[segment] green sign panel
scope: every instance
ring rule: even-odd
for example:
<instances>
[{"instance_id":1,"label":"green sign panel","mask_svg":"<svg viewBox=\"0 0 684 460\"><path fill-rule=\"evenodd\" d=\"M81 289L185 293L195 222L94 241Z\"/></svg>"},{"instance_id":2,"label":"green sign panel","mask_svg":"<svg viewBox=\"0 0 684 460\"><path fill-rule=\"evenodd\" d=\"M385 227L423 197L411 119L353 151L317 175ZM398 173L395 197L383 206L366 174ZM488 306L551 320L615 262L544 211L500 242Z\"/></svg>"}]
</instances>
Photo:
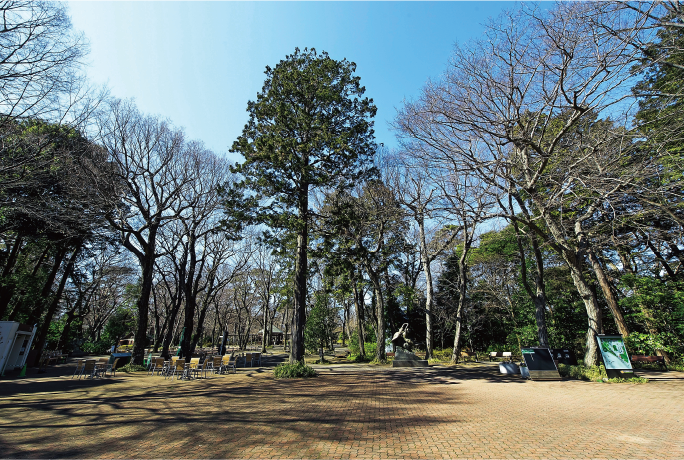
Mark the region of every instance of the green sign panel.
<instances>
[{"instance_id":1,"label":"green sign panel","mask_svg":"<svg viewBox=\"0 0 684 460\"><path fill-rule=\"evenodd\" d=\"M621 370L632 369L631 363L623 340L622 336L618 335L614 336L604 335L598 335L597 338L598 343L606 369Z\"/></svg>"}]
</instances>

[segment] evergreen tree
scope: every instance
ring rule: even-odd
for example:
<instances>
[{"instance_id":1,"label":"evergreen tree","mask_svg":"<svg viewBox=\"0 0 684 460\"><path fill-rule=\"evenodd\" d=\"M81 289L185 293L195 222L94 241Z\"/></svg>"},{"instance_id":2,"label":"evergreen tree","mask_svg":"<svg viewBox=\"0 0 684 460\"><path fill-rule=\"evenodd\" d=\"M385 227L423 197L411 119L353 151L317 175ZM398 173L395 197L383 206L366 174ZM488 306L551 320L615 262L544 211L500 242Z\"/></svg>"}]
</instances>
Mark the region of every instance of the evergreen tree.
<instances>
[{"instance_id":1,"label":"evergreen tree","mask_svg":"<svg viewBox=\"0 0 684 460\"><path fill-rule=\"evenodd\" d=\"M234 189L227 191L226 208L233 210L234 217L264 223L273 229L285 229L297 235L292 343L290 361L303 361L304 351L303 335L305 320L307 284L307 262L309 227L312 215L309 205L310 194L318 188L347 188L372 171L371 160L376 148L371 118L375 116L377 110L371 99L362 97L366 89L360 85L360 78L354 75L357 65L344 59L340 61L330 58L326 52L319 54L313 49L296 50L273 68L267 66L265 83L256 100L248 102L249 121L245 126L242 134L233 144L231 152L243 154L245 162L235 165L234 170L245 178L239 186L249 194L246 200Z\"/></svg>"}]
</instances>

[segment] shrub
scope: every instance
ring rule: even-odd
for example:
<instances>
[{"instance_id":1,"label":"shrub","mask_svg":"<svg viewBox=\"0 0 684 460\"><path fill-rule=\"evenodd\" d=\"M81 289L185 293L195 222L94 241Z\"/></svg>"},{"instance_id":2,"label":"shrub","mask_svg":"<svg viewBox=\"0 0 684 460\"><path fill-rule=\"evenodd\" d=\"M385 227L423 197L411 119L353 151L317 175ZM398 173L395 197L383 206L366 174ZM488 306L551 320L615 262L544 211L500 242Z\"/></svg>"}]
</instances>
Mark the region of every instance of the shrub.
<instances>
[{"instance_id":1,"label":"shrub","mask_svg":"<svg viewBox=\"0 0 684 460\"><path fill-rule=\"evenodd\" d=\"M604 365L587 367L583 365L574 366L561 364L559 362L558 367L559 372L562 377L568 377L582 380L599 381L607 377Z\"/></svg>"},{"instance_id":2,"label":"shrub","mask_svg":"<svg viewBox=\"0 0 684 460\"><path fill-rule=\"evenodd\" d=\"M147 371L147 369L145 366L137 365L133 363L130 362L125 365L117 369L117 371L122 371L126 373L131 373L136 372Z\"/></svg>"},{"instance_id":3,"label":"shrub","mask_svg":"<svg viewBox=\"0 0 684 460\"><path fill-rule=\"evenodd\" d=\"M367 357L363 357L359 354L355 354L351 353L347 358L348 361L356 363L368 362L370 361Z\"/></svg>"},{"instance_id":4,"label":"shrub","mask_svg":"<svg viewBox=\"0 0 684 460\"><path fill-rule=\"evenodd\" d=\"M274 375L276 379L285 378L309 378L317 376L315 370L309 366L301 362L294 363L282 363L276 366L274 370Z\"/></svg>"},{"instance_id":5,"label":"shrub","mask_svg":"<svg viewBox=\"0 0 684 460\"><path fill-rule=\"evenodd\" d=\"M451 357L453 350L452 348L447 348L442 350L436 349L433 350L433 356L432 360L436 362L449 362L451 359Z\"/></svg>"},{"instance_id":6,"label":"shrub","mask_svg":"<svg viewBox=\"0 0 684 460\"><path fill-rule=\"evenodd\" d=\"M360 355L360 350L357 331L353 331L349 339L348 343L348 347L350 351L351 355ZM364 345L365 356L371 358L375 356L377 345L376 343L372 343L366 342Z\"/></svg>"},{"instance_id":7,"label":"shrub","mask_svg":"<svg viewBox=\"0 0 684 460\"><path fill-rule=\"evenodd\" d=\"M648 379L640 377L635 377L627 379L623 378L608 378L604 365L587 367L582 365L575 366L559 364L558 369L561 376L583 380L612 383L647 383Z\"/></svg>"}]
</instances>

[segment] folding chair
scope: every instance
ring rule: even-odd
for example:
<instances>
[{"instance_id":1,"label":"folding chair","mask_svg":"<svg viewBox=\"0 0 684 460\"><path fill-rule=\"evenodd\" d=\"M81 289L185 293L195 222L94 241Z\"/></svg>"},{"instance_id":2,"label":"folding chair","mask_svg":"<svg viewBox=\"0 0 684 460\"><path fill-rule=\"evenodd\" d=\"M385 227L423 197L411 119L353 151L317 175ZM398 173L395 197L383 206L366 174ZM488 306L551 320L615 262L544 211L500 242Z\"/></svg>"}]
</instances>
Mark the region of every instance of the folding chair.
<instances>
[{"instance_id":1,"label":"folding chair","mask_svg":"<svg viewBox=\"0 0 684 460\"><path fill-rule=\"evenodd\" d=\"M215 356L209 362L204 365L207 366L207 370L211 370L212 374L220 373L221 369L222 359L223 358L219 356Z\"/></svg>"},{"instance_id":2,"label":"folding chair","mask_svg":"<svg viewBox=\"0 0 684 460\"><path fill-rule=\"evenodd\" d=\"M191 358L189 365L189 376L195 377L196 375L202 371L202 366L199 362L201 358Z\"/></svg>"},{"instance_id":3,"label":"folding chair","mask_svg":"<svg viewBox=\"0 0 684 460\"><path fill-rule=\"evenodd\" d=\"M163 369L164 361L164 359L162 358L158 357L151 359L150 365L148 368L148 375L152 374L153 376L155 372L157 370L160 374Z\"/></svg>"},{"instance_id":4,"label":"folding chair","mask_svg":"<svg viewBox=\"0 0 684 460\"><path fill-rule=\"evenodd\" d=\"M234 373L236 373L236 369L234 356L232 354L230 355L225 355L223 356L220 370L221 372L225 371L229 372L229 368L230 370L232 368Z\"/></svg>"},{"instance_id":5,"label":"folding chair","mask_svg":"<svg viewBox=\"0 0 684 460\"><path fill-rule=\"evenodd\" d=\"M78 374L80 379L80 374L82 374L86 360L84 359L80 359L82 360L78 360L76 369L73 375L72 374L72 378Z\"/></svg>"},{"instance_id":6,"label":"folding chair","mask_svg":"<svg viewBox=\"0 0 684 460\"><path fill-rule=\"evenodd\" d=\"M106 369L105 372L105 377L107 374L107 372L110 372L110 376L115 376L116 370L117 365L120 358L116 358L112 364L108 364Z\"/></svg>"},{"instance_id":7,"label":"folding chair","mask_svg":"<svg viewBox=\"0 0 684 460\"><path fill-rule=\"evenodd\" d=\"M176 359L175 362L171 366L169 371L165 377L173 379L175 375L176 376L181 375L177 378L183 378L185 373L185 359Z\"/></svg>"},{"instance_id":8,"label":"folding chair","mask_svg":"<svg viewBox=\"0 0 684 460\"><path fill-rule=\"evenodd\" d=\"M92 359L88 359L90 360L85 360L84 367L82 372L79 377L83 376L87 377L94 378L96 374L96 360Z\"/></svg>"}]
</instances>

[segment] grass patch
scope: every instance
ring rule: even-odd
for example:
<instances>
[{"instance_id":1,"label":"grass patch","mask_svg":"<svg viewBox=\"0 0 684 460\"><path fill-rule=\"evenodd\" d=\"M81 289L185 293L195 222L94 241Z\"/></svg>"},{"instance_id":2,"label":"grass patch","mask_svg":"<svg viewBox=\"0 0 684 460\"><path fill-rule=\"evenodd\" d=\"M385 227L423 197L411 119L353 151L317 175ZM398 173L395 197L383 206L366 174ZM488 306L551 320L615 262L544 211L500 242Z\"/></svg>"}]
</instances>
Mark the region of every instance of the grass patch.
<instances>
[{"instance_id":1,"label":"grass patch","mask_svg":"<svg viewBox=\"0 0 684 460\"><path fill-rule=\"evenodd\" d=\"M310 378L318 376L313 368L301 362L297 362L295 363L281 363L274 368L274 375L276 379L284 378L288 379L293 378Z\"/></svg>"},{"instance_id":2,"label":"grass patch","mask_svg":"<svg viewBox=\"0 0 684 460\"><path fill-rule=\"evenodd\" d=\"M573 366L558 363L558 368L559 372L562 377L571 378L588 381L611 383L634 383L639 384L646 383L650 380L642 377L624 378L608 378L604 365L587 367L582 365Z\"/></svg>"},{"instance_id":3,"label":"grass patch","mask_svg":"<svg viewBox=\"0 0 684 460\"><path fill-rule=\"evenodd\" d=\"M351 354L346 358L348 362L357 363L365 363L370 362L370 359L366 357L359 354Z\"/></svg>"},{"instance_id":4,"label":"grass patch","mask_svg":"<svg viewBox=\"0 0 684 460\"><path fill-rule=\"evenodd\" d=\"M121 371L127 373L139 372L143 371L147 371L147 367L141 365L137 365L133 363L130 362L125 365L117 368L116 371Z\"/></svg>"},{"instance_id":5,"label":"grass patch","mask_svg":"<svg viewBox=\"0 0 684 460\"><path fill-rule=\"evenodd\" d=\"M627 379L623 378L619 378L603 379L602 382L607 383L626 383L641 384L648 383L649 379L641 377L634 377Z\"/></svg>"}]
</instances>

